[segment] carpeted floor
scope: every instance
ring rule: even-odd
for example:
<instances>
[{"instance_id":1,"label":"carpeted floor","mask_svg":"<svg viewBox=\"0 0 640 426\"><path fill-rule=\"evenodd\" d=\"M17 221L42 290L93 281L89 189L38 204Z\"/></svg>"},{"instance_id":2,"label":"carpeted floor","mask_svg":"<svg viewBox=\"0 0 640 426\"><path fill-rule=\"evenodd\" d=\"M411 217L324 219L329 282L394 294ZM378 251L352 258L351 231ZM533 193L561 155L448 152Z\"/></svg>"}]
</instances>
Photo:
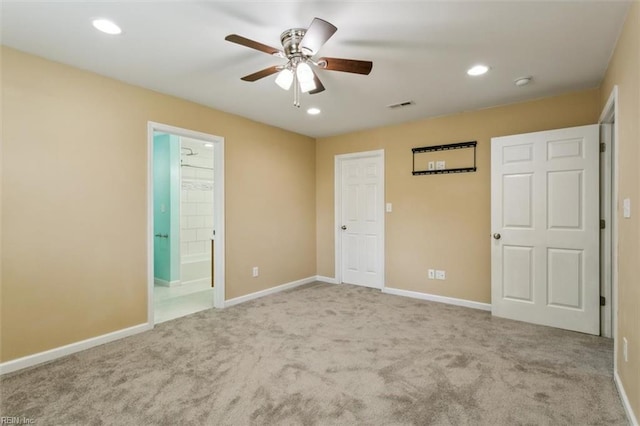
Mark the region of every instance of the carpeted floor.
<instances>
[{"instance_id":1,"label":"carpeted floor","mask_svg":"<svg viewBox=\"0 0 640 426\"><path fill-rule=\"evenodd\" d=\"M210 310L160 324L154 330L1 378L0 385L2 390L1 415L33 418L37 425L278 425L356 425L619 425L628 424L612 380L612 340L495 318L487 312L394 296L356 286L316 283L222 310Z\"/></svg>"}]
</instances>

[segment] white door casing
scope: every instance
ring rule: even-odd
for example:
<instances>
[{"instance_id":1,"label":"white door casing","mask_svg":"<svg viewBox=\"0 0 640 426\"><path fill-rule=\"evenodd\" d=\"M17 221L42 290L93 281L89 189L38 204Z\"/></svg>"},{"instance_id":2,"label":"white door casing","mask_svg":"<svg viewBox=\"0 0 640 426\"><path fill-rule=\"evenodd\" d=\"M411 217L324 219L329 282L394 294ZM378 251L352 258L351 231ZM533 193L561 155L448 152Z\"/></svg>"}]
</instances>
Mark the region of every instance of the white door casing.
<instances>
[{"instance_id":1,"label":"white door casing","mask_svg":"<svg viewBox=\"0 0 640 426\"><path fill-rule=\"evenodd\" d=\"M213 305L217 308L225 308L225 211L224 202L225 198L224 191L225 186L224 179L225 174L224 167L224 138L222 137L160 123L149 121L147 125L147 232L147 278L148 282L147 301L147 320L149 324L154 324L154 272L153 268L154 250L153 244L154 240L153 217L153 136L154 132L161 132L200 140L212 143L214 151L214 204L216 211L214 218L215 240L215 277L211 277L215 283L213 294Z\"/></svg>"},{"instance_id":2,"label":"white door casing","mask_svg":"<svg viewBox=\"0 0 640 426\"><path fill-rule=\"evenodd\" d=\"M492 314L497 316L592 334L600 334L599 317L599 134L598 124L572 128L493 138L491 147L492 227Z\"/></svg>"},{"instance_id":3,"label":"white door casing","mask_svg":"<svg viewBox=\"0 0 640 426\"><path fill-rule=\"evenodd\" d=\"M382 289L384 282L384 150L373 151L335 156L336 193L336 279L341 282Z\"/></svg>"}]
</instances>

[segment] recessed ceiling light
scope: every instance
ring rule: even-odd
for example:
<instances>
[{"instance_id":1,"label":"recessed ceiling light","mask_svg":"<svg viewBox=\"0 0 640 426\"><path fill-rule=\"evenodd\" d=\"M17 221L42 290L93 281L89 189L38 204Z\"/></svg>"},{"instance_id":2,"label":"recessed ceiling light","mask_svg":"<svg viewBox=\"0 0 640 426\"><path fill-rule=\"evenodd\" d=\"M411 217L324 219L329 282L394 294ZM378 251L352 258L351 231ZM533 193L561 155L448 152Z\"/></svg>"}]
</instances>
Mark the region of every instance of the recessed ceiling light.
<instances>
[{"instance_id":1,"label":"recessed ceiling light","mask_svg":"<svg viewBox=\"0 0 640 426\"><path fill-rule=\"evenodd\" d=\"M530 83L532 79L532 77L531 76L527 76L525 77L521 77L514 80L514 84L519 87L524 86Z\"/></svg>"},{"instance_id":2,"label":"recessed ceiling light","mask_svg":"<svg viewBox=\"0 0 640 426\"><path fill-rule=\"evenodd\" d=\"M479 64L474 66L467 70L467 74L471 76L477 76L482 75L488 72L489 68L488 66Z\"/></svg>"},{"instance_id":3,"label":"recessed ceiling light","mask_svg":"<svg viewBox=\"0 0 640 426\"><path fill-rule=\"evenodd\" d=\"M311 115L316 115L320 114L321 110L318 108L312 107L307 110L307 113Z\"/></svg>"},{"instance_id":4,"label":"recessed ceiling light","mask_svg":"<svg viewBox=\"0 0 640 426\"><path fill-rule=\"evenodd\" d=\"M122 33L121 28L113 22L109 20L105 19L96 19L92 21L93 26L100 31L112 35L117 35Z\"/></svg>"}]
</instances>

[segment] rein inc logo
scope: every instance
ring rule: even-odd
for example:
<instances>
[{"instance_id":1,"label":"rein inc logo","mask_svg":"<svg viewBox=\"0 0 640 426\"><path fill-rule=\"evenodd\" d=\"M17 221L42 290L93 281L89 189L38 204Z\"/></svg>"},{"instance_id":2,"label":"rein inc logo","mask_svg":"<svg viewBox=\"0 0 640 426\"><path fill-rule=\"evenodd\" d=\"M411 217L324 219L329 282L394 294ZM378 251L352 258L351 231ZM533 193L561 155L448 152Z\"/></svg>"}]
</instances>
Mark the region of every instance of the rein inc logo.
<instances>
[{"instance_id":1,"label":"rein inc logo","mask_svg":"<svg viewBox=\"0 0 640 426\"><path fill-rule=\"evenodd\" d=\"M15 417L9 416L1 416L0 419L0 425L6 424L9 425L9 424L14 425L24 425L35 424L37 420L30 418L13 416Z\"/></svg>"}]
</instances>

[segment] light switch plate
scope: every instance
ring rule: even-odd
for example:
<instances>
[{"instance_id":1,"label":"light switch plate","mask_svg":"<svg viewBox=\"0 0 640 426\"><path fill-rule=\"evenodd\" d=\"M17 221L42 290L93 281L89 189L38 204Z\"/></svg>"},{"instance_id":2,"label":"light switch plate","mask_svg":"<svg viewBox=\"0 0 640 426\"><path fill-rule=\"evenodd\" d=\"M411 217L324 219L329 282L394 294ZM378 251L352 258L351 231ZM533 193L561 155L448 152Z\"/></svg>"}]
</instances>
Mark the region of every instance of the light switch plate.
<instances>
[{"instance_id":1,"label":"light switch plate","mask_svg":"<svg viewBox=\"0 0 640 426\"><path fill-rule=\"evenodd\" d=\"M444 170L445 168L445 161L437 161L436 164L436 169L439 170Z\"/></svg>"},{"instance_id":2,"label":"light switch plate","mask_svg":"<svg viewBox=\"0 0 640 426\"><path fill-rule=\"evenodd\" d=\"M623 217L626 218L630 218L631 216L631 202L630 198L625 198L623 201Z\"/></svg>"},{"instance_id":3,"label":"light switch plate","mask_svg":"<svg viewBox=\"0 0 640 426\"><path fill-rule=\"evenodd\" d=\"M429 161L428 164L428 170L435 170L435 162L433 161Z\"/></svg>"},{"instance_id":4,"label":"light switch plate","mask_svg":"<svg viewBox=\"0 0 640 426\"><path fill-rule=\"evenodd\" d=\"M433 269L428 269L428 278L431 279L435 279L435 270Z\"/></svg>"},{"instance_id":5,"label":"light switch plate","mask_svg":"<svg viewBox=\"0 0 640 426\"><path fill-rule=\"evenodd\" d=\"M392 212L392 203L386 203L386 212Z\"/></svg>"},{"instance_id":6,"label":"light switch plate","mask_svg":"<svg viewBox=\"0 0 640 426\"><path fill-rule=\"evenodd\" d=\"M436 279L441 280L445 280L446 278L446 272L443 270L436 270L435 273Z\"/></svg>"}]
</instances>

